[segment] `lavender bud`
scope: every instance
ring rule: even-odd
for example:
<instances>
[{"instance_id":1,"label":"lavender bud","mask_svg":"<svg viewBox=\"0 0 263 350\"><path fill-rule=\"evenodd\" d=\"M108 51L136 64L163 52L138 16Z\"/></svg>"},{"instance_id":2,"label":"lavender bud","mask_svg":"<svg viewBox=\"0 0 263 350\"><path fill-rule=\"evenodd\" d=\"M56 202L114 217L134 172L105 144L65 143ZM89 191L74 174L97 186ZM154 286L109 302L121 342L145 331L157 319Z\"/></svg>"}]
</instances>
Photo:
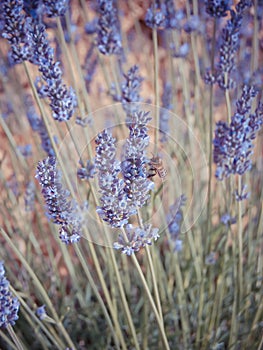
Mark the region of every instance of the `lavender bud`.
<instances>
[{"instance_id":1,"label":"lavender bud","mask_svg":"<svg viewBox=\"0 0 263 350\"><path fill-rule=\"evenodd\" d=\"M41 306L36 309L36 313L37 317L41 320L45 319L47 316L46 309L45 311L46 305L43 305Z\"/></svg>"}]
</instances>

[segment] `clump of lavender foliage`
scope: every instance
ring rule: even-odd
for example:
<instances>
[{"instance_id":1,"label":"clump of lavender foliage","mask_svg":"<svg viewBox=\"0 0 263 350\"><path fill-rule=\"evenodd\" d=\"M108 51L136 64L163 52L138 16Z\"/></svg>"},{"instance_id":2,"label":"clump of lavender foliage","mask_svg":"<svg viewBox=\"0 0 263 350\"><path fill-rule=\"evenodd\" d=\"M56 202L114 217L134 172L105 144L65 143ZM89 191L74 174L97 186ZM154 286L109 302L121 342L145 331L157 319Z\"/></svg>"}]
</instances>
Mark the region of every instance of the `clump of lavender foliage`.
<instances>
[{"instance_id":1,"label":"clump of lavender foliage","mask_svg":"<svg viewBox=\"0 0 263 350\"><path fill-rule=\"evenodd\" d=\"M230 174L235 174L242 175L252 167L252 163L250 157L253 152L253 141L263 122L263 106L260 101L254 113L251 113L251 104L255 97L256 93L253 87L246 85L243 88L242 94L236 104L236 113L232 116L230 126L227 122L219 121L216 126L215 137L213 141L214 147L213 155L214 161L217 167L216 172L216 176L220 181L230 176Z\"/></svg>"},{"instance_id":2,"label":"clump of lavender foliage","mask_svg":"<svg viewBox=\"0 0 263 350\"><path fill-rule=\"evenodd\" d=\"M18 318L18 313L20 306L18 299L13 296L9 289L10 285L10 283L5 276L5 272L4 263L3 261L0 261L0 328L4 327L4 328L8 326L9 325L13 326Z\"/></svg>"},{"instance_id":3,"label":"clump of lavender foliage","mask_svg":"<svg viewBox=\"0 0 263 350\"><path fill-rule=\"evenodd\" d=\"M78 242L82 234L82 226L84 222L84 216L83 209L73 200L69 199L70 194L68 190L63 187L61 180L61 172L57 169L56 158L54 157L49 157L38 163L36 176L42 188L42 194L45 199L48 218L56 224L60 226L60 238L65 244Z\"/></svg>"}]
</instances>

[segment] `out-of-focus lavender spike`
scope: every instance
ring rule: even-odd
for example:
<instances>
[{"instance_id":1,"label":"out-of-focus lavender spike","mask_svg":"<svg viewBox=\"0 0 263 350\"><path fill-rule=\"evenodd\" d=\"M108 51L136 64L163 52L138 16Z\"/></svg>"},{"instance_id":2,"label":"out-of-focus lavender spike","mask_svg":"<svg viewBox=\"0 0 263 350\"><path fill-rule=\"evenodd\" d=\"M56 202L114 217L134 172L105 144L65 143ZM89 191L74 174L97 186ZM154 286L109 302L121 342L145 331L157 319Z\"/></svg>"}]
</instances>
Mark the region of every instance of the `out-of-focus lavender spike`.
<instances>
[{"instance_id":1,"label":"out-of-focus lavender spike","mask_svg":"<svg viewBox=\"0 0 263 350\"><path fill-rule=\"evenodd\" d=\"M122 83L121 88L121 96L115 96L116 100L121 102L124 110L125 110L128 120L131 115L132 115L137 112L138 112L138 106L137 106L131 103L141 102L140 94L141 86L143 79L140 75L139 72L139 68L136 64L128 70L127 74L124 74L125 81Z\"/></svg>"},{"instance_id":2,"label":"out-of-focus lavender spike","mask_svg":"<svg viewBox=\"0 0 263 350\"><path fill-rule=\"evenodd\" d=\"M18 299L13 296L9 289L10 289L10 283L5 276L5 272L4 263L3 261L0 261L0 328L5 328L10 325L11 326L15 325L15 324L19 317L18 314L20 306Z\"/></svg>"},{"instance_id":3,"label":"out-of-focus lavender spike","mask_svg":"<svg viewBox=\"0 0 263 350\"><path fill-rule=\"evenodd\" d=\"M87 91L90 92L90 85L94 76L98 62L98 57L94 51L95 45L92 44L87 53L85 59L83 67L83 72Z\"/></svg>"},{"instance_id":4,"label":"out-of-focus lavender spike","mask_svg":"<svg viewBox=\"0 0 263 350\"><path fill-rule=\"evenodd\" d=\"M51 221L60 226L60 238L65 244L78 242L83 232L82 228L84 221L84 213L86 208L79 206L75 201L70 199L70 194L68 190L63 187L61 180L61 172L57 169L56 158L54 157L49 157L39 162L37 168L36 176L42 188L42 194L46 202L47 216Z\"/></svg>"},{"instance_id":5,"label":"out-of-focus lavender spike","mask_svg":"<svg viewBox=\"0 0 263 350\"><path fill-rule=\"evenodd\" d=\"M18 146L18 151L26 158L32 156L32 146L31 144L27 144L23 146Z\"/></svg>"},{"instance_id":6,"label":"out-of-focus lavender spike","mask_svg":"<svg viewBox=\"0 0 263 350\"><path fill-rule=\"evenodd\" d=\"M65 14L69 7L69 0L42 0L43 3L45 7L45 13L46 13L48 17L57 17L62 16Z\"/></svg>"},{"instance_id":7,"label":"out-of-focus lavender spike","mask_svg":"<svg viewBox=\"0 0 263 350\"><path fill-rule=\"evenodd\" d=\"M118 55L122 53L122 46L120 30L120 26L118 18L118 14L113 0L98 0L98 6L99 16L97 28L97 45L100 52L105 55L110 55L114 54Z\"/></svg>"},{"instance_id":8,"label":"out-of-focus lavender spike","mask_svg":"<svg viewBox=\"0 0 263 350\"><path fill-rule=\"evenodd\" d=\"M231 216L229 213L224 213L226 214L222 215L220 220L224 225L229 226L236 223L237 222L236 218Z\"/></svg>"},{"instance_id":9,"label":"out-of-focus lavender spike","mask_svg":"<svg viewBox=\"0 0 263 350\"><path fill-rule=\"evenodd\" d=\"M173 44L170 45L171 53L172 57L177 58L185 58L188 54L190 50L190 47L188 43L186 42L179 46L179 48L177 47Z\"/></svg>"},{"instance_id":10,"label":"out-of-focus lavender spike","mask_svg":"<svg viewBox=\"0 0 263 350\"><path fill-rule=\"evenodd\" d=\"M96 33L98 23L98 19L96 16L93 20L85 24L85 30L86 34L91 35Z\"/></svg>"},{"instance_id":11,"label":"out-of-focus lavender spike","mask_svg":"<svg viewBox=\"0 0 263 350\"><path fill-rule=\"evenodd\" d=\"M184 206L186 201L186 197L185 195L181 195L180 197L176 199L175 203L169 208L169 213L167 214L166 221L168 225L168 228L173 246L174 251L181 251L182 249L182 241L179 239L182 221L183 221L183 217L182 206Z\"/></svg>"},{"instance_id":12,"label":"out-of-focus lavender spike","mask_svg":"<svg viewBox=\"0 0 263 350\"><path fill-rule=\"evenodd\" d=\"M241 191L235 190L234 194L235 196L236 201L241 201L245 200L249 198L250 194L251 193L247 192L247 185L242 184Z\"/></svg>"},{"instance_id":13,"label":"out-of-focus lavender spike","mask_svg":"<svg viewBox=\"0 0 263 350\"><path fill-rule=\"evenodd\" d=\"M206 74L205 81L210 84L217 82L220 88L224 90L233 89L236 84L235 80L230 76L236 67L235 56L237 51L239 47L239 41L240 29L242 22L243 16L243 12L251 5L250 1L242 0L236 5L235 9L231 9L230 12L231 17L230 17L222 31L222 43L220 47L219 62L214 73ZM225 79L227 74L227 82Z\"/></svg>"},{"instance_id":14,"label":"out-of-focus lavender spike","mask_svg":"<svg viewBox=\"0 0 263 350\"><path fill-rule=\"evenodd\" d=\"M129 217L135 213L134 209L129 206L126 192L124 190L124 180L119 178L119 176L121 171L120 164L116 159L116 139L114 139L109 131L105 130L101 133L99 133L95 141L97 146L96 149L96 153L95 164L98 171L98 178L101 196L100 201L101 205L97 209L97 211L102 220L109 224L112 227L122 227L128 223Z\"/></svg>"},{"instance_id":15,"label":"out-of-focus lavender spike","mask_svg":"<svg viewBox=\"0 0 263 350\"><path fill-rule=\"evenodd\" d=\"M256 132L261 128L263 121L263 110L261 102L258 104L255 113L251 113L251 106L256 94L254 88L246 85L243 88L242 94L236 104L237 108L236 113L232 116L230 126L227 122L220 121L216 124L215 137L213 141L214 147L213 155L214 161L217 166L216 173L216 177L220 180L230 176L230 174L235 174L242 175L252 167L252 163L250 157L252 153L253 145L252 141L255 137Z\"/></svg>"},{"instance_id":16,"label":"out-of-focus lavender spike","mask_svg":"<svg viewBox=\"0 0 263 350\"><path fill-rule=\"evenodd\" d=\"M165 28L170 29L180 29L180 24L177 12L175 9L174 2L173 0L164 0L164 5L165 23Z\"/></svg>"},{"instance_id":17,"label":"out-of-focus lavender spike","mask_svg":"<svg viewBox=\"0 0 263 350\"><path fill-rule=\"evenodd\" d=\"M145 226L142 228L138 227L134 227L130 224L125 226L125 230L126 236L122 232L118 237L118 241L113 243L113 247L117 250L121 250L124 255L130 256L138 251L147 245L152 245L153 241L156 241L160 237L157 228L153 228L150 226Z\"/></svg>"},{"instance_id":18,"label":"out-of-focus lavender spike","mask_svg":"<svg viewBox=\"0 0 263 350\"><path fill-rule=\"evenodd\" d=\"M145 22L148 27L157 29L158 28L164 28L166 25L166 9L165 5L158 0L154 1L153 1L151 5L148 9L146 13L145 20Z\"/></svg>"},{"instance_id":19,"label":"out-of-focus lavender spike","mask_svg":"<svg viewBox=\"0 0 263 350\"><path fill-rule=\"evenodd\" d=\"M26 190L24 199L25 203L25 211L27 212L31 212L34 210L35 200L35 185L33 181L29 181L26 186Z\"/></svg>"},{"instance_id":20,"label":"out-of-focus lavender spike","mask_svg":"<svg viewBox=\"0 0 263 350\"><path fill-rule=\"evenodd\" d=\"M39 135L41 139L41 143L42 149L46 152L48 156L54 156L55 154L47 131L43 121L42 120L36 112L34 106L33 101L30 95L26 95L25 100L26 112L28 120L33 131L36 131Z\"/></svg>"},{"instance_id":21,"label":"out-of-focus lavender spike","mask_svg":"<svg viewBox=\"0 0 263 350\"><path fill-rule=\"evenodd\" d=\"M96 171L95 164L89 160L87 160L86 165L86 166L80 162L81 167L77 170L77 176L82 180L86 180L86 181L91 179L95 177Z\"/></svg>"},{"instance_id":22,"label":"out-of-focus lavender spike","mask_svg":"<svg viewBox=\"0 0 263 350\"><path fill-rule=\"evenodd\" d=\"M227 12L230 8L230 1L228 0L205 0L206 11L208 15L213 16L211 17L218 18L225 17L227 16Z\"/></svg>"},{"instance_id":23,"label":"out-of-focus lavender spike","mask_svg":"<svg viewBox=\"0 0 263 350\"><path fill-rule=\"evenodd\" d=\"M162 107L163 107L160 112L160 132L161 132L160 136L160 140L162 143L167 142L167 134L169 130L169 117L170 119L169 111L173 110L172 99L172 84L165 82L162 97Z\"/></svg>"}]
</instances>

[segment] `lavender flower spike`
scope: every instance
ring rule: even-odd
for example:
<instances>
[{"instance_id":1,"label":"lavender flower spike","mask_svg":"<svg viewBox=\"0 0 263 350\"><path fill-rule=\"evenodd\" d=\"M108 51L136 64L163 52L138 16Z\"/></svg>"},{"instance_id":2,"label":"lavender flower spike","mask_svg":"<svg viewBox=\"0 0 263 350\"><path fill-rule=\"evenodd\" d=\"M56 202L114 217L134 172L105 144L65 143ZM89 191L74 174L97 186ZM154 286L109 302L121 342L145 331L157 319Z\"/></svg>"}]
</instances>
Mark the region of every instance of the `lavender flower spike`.
<instances>
[{"instance_id":1,"label":"lavender flower spike","mask_svg":"<svg viewBox=\"0 0 263 350\"><path fill-rule=\"evenodd\" d=\"M122 47L120 31L120 27L117 14L117 10L114 5L114 0L98 0L99 12L99 17L97 29L97 45L100 52L105 55L120 54L122 51Z\"/></svg>"},{"instance_id":2,"label":"lavender flower spike","mask_svg":"<svg viewBox=\"0 0 263 350\"><path fill-rule=\"evenodd\" d=\"M128 204L128 197L124 188L125 184L123 180L119 178L121 169L120 164L116 159L116 144L115 146L116 139L113 138L110 132L105 130L98 135L95 141L97 146L96 151L95 165L98 172L98 177L101 196L100 200L101 204L97 209L99 216L112 227L122 227L128 223L129 216L135 213L134 209L131 209Z\"/></svg>"},{"instance_id":3,"label":"lavender flower spike","mask_svg":"<svg viewBox=\"0 0 263 350\"><path fill-rule=\"evenodd\" d=\"M70 192L64 188L61 182L61 175L57 168L55 157L49 157L38 163L36 176L42 188L42 193L46 203L47 215L54 223L60 226L60 238L65 244L78 242L82 234L82 226L84 222L84 218L83 209L74 201L69 199Z\"/></svg>"},{"instance_id":4,"label":"lavender flower spike","mask_svg":"<svg viewBox=\"0 0 263 350\"><path fill-rule=\"evenodd\" d=\"M2 327L6 328L9 325L13 326L18 318L18 313L20 305L19 301L14 297L13 296L9 290L10 282L6 279L5 274L4 262L0 260L0 328Z\"/></svg>"},{"instance_id":5,"label":"lavender flower spike","mask_svg":"<svg viewBox=\"0 0 263 350\"><path fill-rule=\"evenodd\" d=\"M254 113L250 113L252 102L255 97L256 93L253 87L246 85L243 88L242 94L236 104L237 108L236 113L232 116L230 126L227 122L219 121L216 126L215 135L213 142L214 146L213 157L217 166L216 173L216 177L220 180L234 174L242 175L252 167L252 163L250 157L252 153L253 144L252 142L256 135L256 133L261 127L263 123L263 106L260 102Z\"/></svg>"}]
</instances>

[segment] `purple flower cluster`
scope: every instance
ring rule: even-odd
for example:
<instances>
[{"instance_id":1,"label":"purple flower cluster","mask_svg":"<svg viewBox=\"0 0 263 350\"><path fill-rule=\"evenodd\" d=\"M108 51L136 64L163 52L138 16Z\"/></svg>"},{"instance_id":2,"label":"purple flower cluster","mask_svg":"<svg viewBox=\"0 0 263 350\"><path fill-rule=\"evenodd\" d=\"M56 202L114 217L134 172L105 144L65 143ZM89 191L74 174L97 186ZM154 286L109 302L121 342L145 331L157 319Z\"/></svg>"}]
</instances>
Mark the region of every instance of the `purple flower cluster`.
<instances>
[{"instance_id":1,"label":"purple flower cluster","mask_svg":"<svg viewBox=\"0 0 263 350\"><path fill-rule=\"evenodd\" d=\"M96 149L96 153L95 164L98 171L98 178L101 196L100 200L101 204L97 209L99 216L112 227L122 227L128 223L128 218L136 212L129 207L127 195L124 189L124 180L120 178L121 169L120 162L116 160L116 140L106 129L101 133L99 133L95 141L97 146Z\"/></svg>"},{"instance_id":2,"label":"purple flower cluster","mask_svg":"<svg viewBox=\"0 0 263 350\"><path fill-rule=\"evenodd\" d=\"M41 72L44 85L40 82L41 86L37 87L42 97L48 97L50 100L50 106L53 112L53 119L60 121L66 121L70 119L76 106L76 97L72 88L67 89L66 85L62 82L62 73L59 62L54 62L54 51L50 46L47 37L45 26L42 24L35 24L29 17L26 22L27 34L27 40L30 45L30 53L28 60L32 63L38 66L40 72Z\"/></svg>"},{"instance_id":3,"label":"purple flower cluster","mask_svg":"<svg viewBox=\"0 0 263 350\"><path fill-rule=\"evenodd\" d=\"M48 156L54 156L55 154L53 149L51 143L47 130L44 123L37 113L34 106L33 101L30 95L27 95L25 99L26 112L28 120L33 131L36 131L39 135L41 139L41 143L42 149L46 152Z\"/></svg>"},{"instance_id":4,"label":"purple flower cluster","mask_svg":"<svg viewBox=\"0 0 263 350\"><path fill-rule=\"evenodd\" d=\"M65 121L70 119L76 106L76 99L75 94L72 88L67 89L66 85L62 81L62 73L59 62L54 62L54 51L50 46L47 37L45 25L32 17L26 16L22 14L23 6L23 1L20 0L16 1L8 0L1 3L1 8L3 15L3 19L4 23L2 36L7 39L11 47L10 56L14 64L27 60L38 66L39 70L42 75L41 88L41 97L49 97L54 119L60 121ZM46 5L46 9L49 8L52 13L61 9L66 9L64 5L64 1L55 2L50 0Z\"/></svg>"},{"instance_id":5,"label":"purple flower cluster","mask_svg":"<svg viewBox=\"0 0 263 350\"><path fill-rule=\"evenodd\" d=\"M153 2L152 2L151 6L148 9L146 13L145 20L146 25L151 28L161 28L165 27L165 19L166 9L165 5L158 0Z\"/></svg>"},{"instance_id":6,"label":"purple flower cluster","mask_svg":"<svg viewBox=\"0 0 263 350\"><path fill-rule=\"evenodd\" d=\"M115 54L119 55L122 51L122 45L121 40L120 27L118 19L117 9L115 7L114 0L98 0L98 5L99 17L97 27L97 45L100 52L105 55L110 55Z\"/></svg>"},{"instance_id":7,"label":"purple flower cluster","mask_svg":"<svg viewBox=\"0 0 263 350\"><path fill-rule=\"evenodd\" d=\"M130 224L125 227L125 236L122 232L118 237L118 241L113 244L114 249L121 250L123 254L130 256L134 253L139 251L139 250L147 245L152 245L152 242L157 240L161 236L159 236L157 228L152 228L151 226L147 226L143 228L138 227L134 227Z\"/></svg>"},{"instance_id":8,"label":"purple flower cluster","mask_svg":"<svg viewBox=\"0 0 263 350\"><path fill-rule=\"evenodd\" d=\"M90 179L94 178L94 177L96 173L95 164L93 163L89 160L87 160L86 165L85 167L81 161L80 163L81 167L77 170L77 176L82 180L86 180L86 181Z\"/></svg>"},{"instance_id":9,"label":"purple flower cluster","mask_svg":"<svg viewBox=\"0 0 263 350\"><path fill-rule=\"evenodd\" d=\"M63 16L68 9L69 7L69 0L42 0L43 3L45 7L45 13L46 13L48 17L54 17Z\"/></svg>"},{"instance_id":10,"label":"purple flower cluster","mask_svg":"<svg viewBox=\"0 0 263 350\"><path fill-rule=\"evenodd\" d=\"M260 102L254 113L251 113L251 105L256 93L253 87L246 85L243 88L242 94L240 98L236 103L237 109L236 113L232 116L230 126L227 122L219 121L216 126L215 137L213 141L214 147L213 155L214 161L217 166L216 173L216 177L220 180L227 177L231 174L236 174L241 175L251 168L252 164L250 157L252 153L253 144L251 143L256 136L256 132L261 128L263 121L263 106Z\"/></svg>"},{"instance_id":11,"label":"purple flower cluster","mask_svg":"<svg viewBox=\"0 0 263 350\"><path fill-rule=\"evenodd\" d=\"M220 47L219 62L215 73L207 72L205 76L205 82L209 84L214 84L216 81L220 87L224 90L231 89L235 87L235 81L231 77L231 73L235 70L236 66L235 60L235 56L239 46L239 40L240 28L242 23L243 13L245 9L251 5L250 1L245 1L241 0L236 6L235 10L230 10L231 17L230 17L222 31L222 38L221 36L222 43ZM227 79L225 78L227 73Z\"/></svg>"},{"instance_id":12,"label":"purple flower cluster","mask_svg":"<svg viewBox=\"0 0 263 350\"><path fill-rule=\"evenodd\" d=\"M13 326L18 318L18 313L20 305L18 299L13 296L9 290L10 284L10 283L5 276L5 270L3 261L0 261L0 328L3 327L5 328L9 325Z\"/></svg>"},{"instance_id":13,"label":"purple flower cluster","mask_svg":"<svg viewBox=\"0 0 263 350\"><path fill-rule=\"evenodd\" d=\"M25 17L22 13L23 7L23 0L6 0L0 2L0 9L2 16L3 25L2 34L1 32L2 37L7 39L10 45L11 50L9 54L10 58L13 63L20 63L27 59L28 53L28 48L25 44L25 36L24 21Z\"/></svg>"},{"instance_id":14,"label":"purple flower cluster","mask_svg":"<svg viewBox=\"0 0 263 350\"><path fill-rule=\"evenodd\" d=\"M169 208L169 212L166 218L167 224L168 224L168 228L173 246L174 251L181 251L182 249L182 241L179 237L183 218L182 206L184 206L186 201L186 199L185 195L181 195L180 197L176 199L175 203Z\"/></svg>"},{"instance_id":15,"label":"purple flower cluster","mask_svg":"<svg viewBox=\"0 0 263 350\"><path fill-rule=\"evenodd\" d=\"M57 168L56 159L55 157L49 157L38 163L36 176L42 188L42 194L46 202L47 216L56 224L60 226L60 238L65 244L78 242L82 234L82 226L84 222L84 208L80 207L75 201L69 199L70 194L68 190L64 188L61 182L61 174Z\"/></svg>"},{"instance_id":16,"label":"purple flower cluster","mask_svg":"<svg viewBox=\"0 0 263 350\"><path fill-rule=\"evenodd\" d=\"M132 103L138 102L142 99L140 99L140 94L141 84L143 80L139 73L139 68L137 65L133 65L128 71L126 75L124 73L125 82L122 84L121 89L121 95L120 100L122 103L123 108L125 111L128 117L136 111L136 107L131 104Z\"/></svg>"},{"instance_id":17,"label":"purple flower cluster","mask_svg":"<svg viewBox=\"0 0 263 350\"><path fill-rule=\"evenodd\" d=\"M147 163L146 150L149 144L149 138L147 125L151 118L148 112L141 111L132 115L131 114L127 121L127 125L129 129L129 136L124 147L124 160L121 164L122 172L125 184L125 188L124 190L132 206L139 208L143 206L149 198L149 192L153 189L154 183L147 178L147 174L146 163Z\"/></svg>"},{"instance_id":18,"label":"purple flower cluster","mask_svg":"<svg viewBox=\"0 0 263 350\"><path fill-rule=\"evenodd\" d=\"M215 18L219 18L227 16L227 12L230 8L229 4L229 0L205 0L206 11L208 15L209 15Z\"/></svg>"}]
</instances>

